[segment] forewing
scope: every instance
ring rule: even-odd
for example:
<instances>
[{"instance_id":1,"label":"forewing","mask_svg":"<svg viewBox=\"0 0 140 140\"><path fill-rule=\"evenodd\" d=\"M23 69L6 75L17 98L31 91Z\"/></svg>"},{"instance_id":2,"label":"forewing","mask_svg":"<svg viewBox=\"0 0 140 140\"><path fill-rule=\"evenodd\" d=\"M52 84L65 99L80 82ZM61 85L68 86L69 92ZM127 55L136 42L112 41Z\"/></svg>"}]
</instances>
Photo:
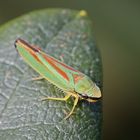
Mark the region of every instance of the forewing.
<instances>
[{"instance_id":1,"label":"forewing","mask_svg":"<svg viewBox=\"0 0 140 140\"><path fill-rule=\"evenodd\" d=\"M51 63L45 60L47 59L39 59L42 57L42 53L40 53L40 49L39 49L35 47L31 46L24 41L20 39L18 39L15 43L15 45L19 53L26 62L36 71L43 77L53 84L60 88L60 89L67 90L71 90L74 88L69 85L68 84L64 79L59 76L61 75L65 76L62 73L58 76L59 75L54 72L55 71L57 71L55 67L54 67L51 66L54 66L49 64ZM49 66L48 68L47 66L48 64ZM50 66L53 67L51 68L50 67Z\"/></svg>"},{"instance_id":2,"label":"forewing","mask_svg":"<svg viewBox=\"0 0 140 140\"><path fill-rule=\"evenodd\" d=\"M51 56L40 51L40 53L43 58L44 60L45 58L45 61L49 62L50 65L55 69L57 73L63 77L66 81L74 85L76 83L83 77L84 77L84 74L77 70L69 66L64 63L63 63L60 61Z\"/></svg>"}]
</instances>

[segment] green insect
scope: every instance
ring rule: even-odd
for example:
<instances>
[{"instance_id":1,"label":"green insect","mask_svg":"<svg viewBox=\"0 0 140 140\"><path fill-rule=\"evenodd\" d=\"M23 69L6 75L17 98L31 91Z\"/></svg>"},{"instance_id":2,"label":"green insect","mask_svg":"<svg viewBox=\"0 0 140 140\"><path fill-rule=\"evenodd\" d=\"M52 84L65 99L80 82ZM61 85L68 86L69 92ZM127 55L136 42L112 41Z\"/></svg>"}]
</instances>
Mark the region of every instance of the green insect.
<instances>
[{"instance_id":1,"label":"green insect","mask_svg":"<svg viewBox=\"0 0 140 140\"><path fill-rule=\"evenodd\" d=\"M44 97L43 100L53 100L66 101L72 96L75 98L74 103L74 104L71 111L70 112L65 118L66 119L72 114L80 98L88 101L91 102L95 102L99 99L101 98L101 92L99 88L89 77L77 70L65 64L51 56L43 52L37 47L31 45L21 39L17 39L15 42L15 46L21 56L34 70L40 74L40 77L36 78L37 79L41 79L43 78L47 80L54 85L66 93L66 95L64 98Z\"/></svg>"}]
</instances>

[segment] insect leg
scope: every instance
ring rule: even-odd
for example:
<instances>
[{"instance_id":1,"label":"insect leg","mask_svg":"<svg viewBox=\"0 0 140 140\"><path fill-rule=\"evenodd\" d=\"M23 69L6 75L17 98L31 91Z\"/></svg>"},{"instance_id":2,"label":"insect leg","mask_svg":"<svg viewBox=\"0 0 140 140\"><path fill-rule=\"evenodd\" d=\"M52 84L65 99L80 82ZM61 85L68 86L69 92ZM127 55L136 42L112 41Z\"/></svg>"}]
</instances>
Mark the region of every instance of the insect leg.
<instances>
[{"instance_id":1,"label":"insect leg","mask_svg":"<svg viewBox=\"0 0 140 140\"><path fill-rule=\"evenodd\" d=\"M70 113L64 118L65 120L70 117L70 114L71 116L78 102L79 98L79 96L78 95L74 95L75 98L73 107Z\"/></svg>"},{"instance_id":2,"label":"insect leg","mask_svg":"<svg viewBox=\"0 0 140 140\"><path fill-rule=\"evenodd\" d=\"M31 79L32 81L39 80L45 79L41 76L36 77Z\"/></svg>"},{"instance_id":3,"label":"insect leg","mask_svg":"<svg viewBox=\"0 0 140 140\"><path fill-rule=\"evenodd\" d=\"M42 101L47 100L53 100L64 101L68 100L68 99L71 95L72 94L67 94L64 98L60 98L50 97L44 97L43 96Z\"/></svg>"}]
</instances>

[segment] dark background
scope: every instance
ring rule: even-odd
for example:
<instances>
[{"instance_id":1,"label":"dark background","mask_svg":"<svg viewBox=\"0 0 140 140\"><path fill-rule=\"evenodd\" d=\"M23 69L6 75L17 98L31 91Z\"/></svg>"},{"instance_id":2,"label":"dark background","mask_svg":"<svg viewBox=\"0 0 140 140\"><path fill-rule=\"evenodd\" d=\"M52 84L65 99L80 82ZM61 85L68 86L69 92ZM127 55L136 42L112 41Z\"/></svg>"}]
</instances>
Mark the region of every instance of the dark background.
<instances>
[{"instance_id":1,"label":"dark background","mask_svg":"<svg viewBox=\"0 0 140 140\"><path fill-rule=\"evenodd\" d=\"M1 25L9 20L33 10L44 8L52 8L57 7L76 9L80 10L83 9L87 10L93 21L98 47L100 49L102 58L103 66L104 81L103 114L104 121L103 122L103 140L119 140L130 139L135 140L140 139L140 108L139 104L140 100L140 85L139 81L140 75L140 27L140 2L135 0L109 0L105 1L93 0L70 0L72 1L64 0L23 0L25 1L17 0L0 0L0 23Z\"/></svg>"}]
</instances>

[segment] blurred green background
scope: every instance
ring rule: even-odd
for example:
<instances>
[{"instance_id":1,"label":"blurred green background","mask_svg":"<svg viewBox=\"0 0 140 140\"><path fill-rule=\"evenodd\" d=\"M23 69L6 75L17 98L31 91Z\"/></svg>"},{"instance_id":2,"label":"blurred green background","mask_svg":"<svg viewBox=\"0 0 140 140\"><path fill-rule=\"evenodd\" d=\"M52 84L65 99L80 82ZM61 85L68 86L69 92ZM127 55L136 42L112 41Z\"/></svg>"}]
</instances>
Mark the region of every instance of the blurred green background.
<instances>
[{"instance_id":1,"label":"blurred green background","mask_svg":"<svg viewBox=\"0 0 140 140\"><path fill-rule=\"evenodd\" d=\"M131 1L129 0L109 0L105 1L93 0L70 0L72 1L64 0L26 0L22 1L18 0L0 0L0 25L16 17L31 11L43 8L52 8L56 7L76 9L79 10L83 9L87 10L93 21L94 29L95 27L96 40L101 53L103 65L104 82L103 113L103 140L109 140L140 139L139 129L140 125L140 108L139 104L140 100L140 85L139 81L140 75L140 36L140 2L136 0Z\"/></svg>"}]
</instances>

